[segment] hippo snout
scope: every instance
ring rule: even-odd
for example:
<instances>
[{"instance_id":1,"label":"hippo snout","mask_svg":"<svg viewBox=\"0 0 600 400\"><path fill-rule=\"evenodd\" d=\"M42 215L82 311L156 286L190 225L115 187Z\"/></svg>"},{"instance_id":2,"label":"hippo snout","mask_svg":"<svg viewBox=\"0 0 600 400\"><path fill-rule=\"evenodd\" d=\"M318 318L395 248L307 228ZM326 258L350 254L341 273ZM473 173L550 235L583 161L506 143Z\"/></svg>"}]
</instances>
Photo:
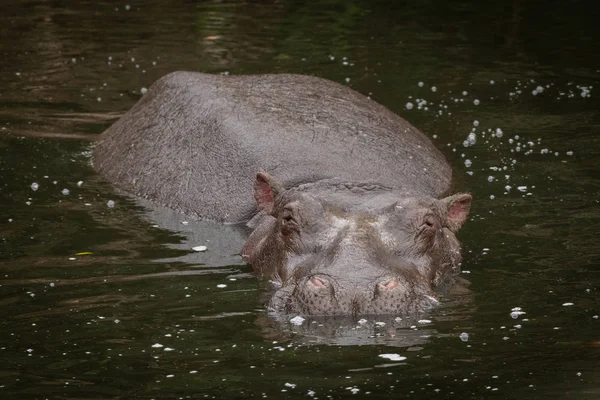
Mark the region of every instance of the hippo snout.
<instances>
[{"instance_id":1,"label":"hippo snout","mask_svg":"<svg viewBox=\"0 0 600 400\"><path fill-rule=\"evenodd\" d=\"M384 276L373 279L352 280L339 278L324 274L314 274L298 279L295 283L290 283L279 289L271 301L270 308L275 311L279 312L329 316L339 315L402 314L407 313L407 306L413 311L420 312L427 308L424 304L429 304L435 301L430 293L402 277L394 276Z\"/></svg>"}]
</instances>

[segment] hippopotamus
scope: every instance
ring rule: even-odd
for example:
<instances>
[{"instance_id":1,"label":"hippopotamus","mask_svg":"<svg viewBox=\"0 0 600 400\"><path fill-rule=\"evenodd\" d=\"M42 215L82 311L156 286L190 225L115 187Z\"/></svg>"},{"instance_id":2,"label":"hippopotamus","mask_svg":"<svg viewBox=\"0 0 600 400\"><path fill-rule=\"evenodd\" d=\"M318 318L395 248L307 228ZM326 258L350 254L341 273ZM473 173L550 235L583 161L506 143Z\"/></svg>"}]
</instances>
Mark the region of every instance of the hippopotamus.
<instances>
[{"instance_id":1,"label":"hippopotamus","mask_svg":"<svg viewBox=\"0 0 600 400\"><path fill-rule=\"evenodd\" d=\"M155 82L137 104L103 133L93 149L92 164L98 172L118 188L198 218L228 224L246 224L250 233L240 255L259 276L270 280L273 291L266 307L276 313L319 316L403 315L425 311L439 303L440 292L461 270L460 244L456 235L468 216L472 198L467 192L450 195L452 168L426 135L390 110L348 87L317 77L289 74L229 76L190 72L173 72Z\"/></svg>"}]
</instances>

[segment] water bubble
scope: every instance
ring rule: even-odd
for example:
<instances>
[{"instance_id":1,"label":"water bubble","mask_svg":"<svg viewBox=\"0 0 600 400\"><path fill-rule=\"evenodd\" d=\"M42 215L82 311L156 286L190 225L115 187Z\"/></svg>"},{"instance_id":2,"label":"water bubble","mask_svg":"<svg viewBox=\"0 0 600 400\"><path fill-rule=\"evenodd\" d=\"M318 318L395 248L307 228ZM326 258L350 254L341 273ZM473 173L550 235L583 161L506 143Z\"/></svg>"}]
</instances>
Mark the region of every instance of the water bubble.
<instances>
[{"instance_id":1,"label":"water bubble","mask_svg":"<svg viewBox=\"0 0 600 400\"><path fill-rule=\"evenodd\" d=\"M461 340L461 341L465 342L469 340L469 334L465 332L464 332L460 334L459 337Z\"/></svg>"},{"instance_id":2,"label":"water bubble","mask_svg":"<svg viewBox=\"0 0 600 400\"><path fill-rule=\"evenodd\" d=\"M469 159L466 159L464 163L467 168L471 167L472 163L473 162Z\"/></svg>"},{"instance_id":3,"label":"water bubble","mask_svg":"<svg viewBox=\"0 0 600 400\"><path fill-rule=\"evenodd\" d=\"M474 145L476 142L477 138L475 133L471 132L471 134L470 132L467 138L468 143L469 141L469 145Z\"/></svg>"},{"instance_id":4,"label":"water bubble","mask_svg":"<svg viewBox=\"0 0 600 400\"><path fill-rule=\"evenodd\" d=\"M491 183L492 182L495 180L494 176L488 176L487 180Z\"/></svg>"},{"instance_id":5,"label":"water bubble","mask_svg":"<svg viewBox=\"0 0 600 400\"><path fill-rule=\"evenodd\" d=\"M475 127L479 126L479 121L478 120L474 120L473 123L473 124Z\"/></svg>"},{"instance_id":6,"label":"water bubble","mask_svg":"<svg viewBox=\"0 0 600 400\"><path fill-rule=\"evenodd\" d=\"M37 191L39 187L38 183L35 183L35 182L31 184L31 188L33 191Z\"/></svg>"},{"instance_id":7,"label":"water bubble","mask_svg":"<svg viewBox=\"0 0 600 400\"><path fill-rule=\"evenodd\" d=\"M407 110L411 110L414 106L413 103L409 102L407 102L405 106Z\"/></svg>"},{"instance_id":8,"label":"water bubble","mask_svg":"<svg viewBox=\"0 0 600 400\"><path fill-rule=\"evenodd\" d=\"M481 102L477 99L476 98L473 102L474 105L479 105L480 103Z\"/></svg>"},{"instance_id":9,"label":"water bubble","mask_svg":"<svg viewBox=\"0 0 600 400\"><path fill-rule=\"evenodd\" d=\"M437 87L436 86L432 86L431 89L432 92L436 92L437 91Z\"/></svg>"},{"instance_id":10,"label":"water bubble","mask_svg":"<svg viewBox=\"0 0 600 400\"><path fill-rule=\"evenodd\" d=\"M148 91L148 89L144 87L143 86L140 90L140 91L142 94L146 94Z\"/></svg>"},{"instance_id":11,"label":"water bubble","mask_svg":"<svg viewBox=\"0 0 600 400\"><path fill-rule=\"evenodd\" d=\"M66 189L63 189L61 193L66 196L67 195L70 193L69 190L65 188Z\"/></svg>"},{"instance_id":12,"label":"water bubble","mask_svg":"<svg viewBox=\"0 0 600 400\"><path fill-rule=\"evenodd\" d=\"M419 83L418 81L418 86L421 87L425 86L424 85L424 84L421 80Z\"/></svg>"},{"instance_id":13,"label":"water bubble","mask_svg":"<svg viewBox=\"0 0 600 400\"><path fill-rule=\"evenodd\" d=\"M468 92L467 91L463 91L462 94L463 96L467 96L468 94Z\"/></svg>"},{"instance_id":14,"label":"water bubble","mask_svg":"<svg viewBox=\"0 0 600 400\"><path fill-rule=\"evenodd\" d=\"M503 136L503 131L499 128L497 128L495 132L496 137L500 137L499 138Z\"/></svg>"},{"instance_id":15,"label":"water bubble","mask_svg":"<svg viewBox=\"0 0 600 400\"><path fill-rule=\"evenodd\" d=\"M115 204L116 203L112 200L109 200L107 203L107 207L110 208L114 208Z\"/></svg>"}]
</instances>

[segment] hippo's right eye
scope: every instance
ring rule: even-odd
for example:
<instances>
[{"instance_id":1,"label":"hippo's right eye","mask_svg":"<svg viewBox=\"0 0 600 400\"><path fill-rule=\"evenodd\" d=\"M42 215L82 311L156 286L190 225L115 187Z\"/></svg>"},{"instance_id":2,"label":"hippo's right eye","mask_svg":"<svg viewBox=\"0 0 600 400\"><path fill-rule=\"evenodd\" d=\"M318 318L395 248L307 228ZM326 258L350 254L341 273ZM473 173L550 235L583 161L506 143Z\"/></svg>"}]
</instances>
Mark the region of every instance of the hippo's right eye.
<instances>
[{"instance_id":1,"label":"hippo's right eye","mask_svg":"<svg viewBox=\"0 0 600 400\"><path fill-rule=\"evenodd\" d=\"M284 233L288 233L292 231L297 230L299 225L293 214L291 210L287 209L284 209L281 217L282 225L282 229Z\"/></svg>"}]
</instances>

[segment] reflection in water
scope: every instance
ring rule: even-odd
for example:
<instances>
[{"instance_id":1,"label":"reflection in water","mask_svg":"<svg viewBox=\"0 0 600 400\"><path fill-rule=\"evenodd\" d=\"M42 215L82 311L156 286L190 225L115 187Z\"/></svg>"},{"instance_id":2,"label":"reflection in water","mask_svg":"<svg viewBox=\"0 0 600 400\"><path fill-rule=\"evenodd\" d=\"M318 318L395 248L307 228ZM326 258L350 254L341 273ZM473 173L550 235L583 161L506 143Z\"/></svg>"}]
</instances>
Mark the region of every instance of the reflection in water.
<instances>
[{"instance_id":1,"label":"reflection in water","mask_svg":"<svg viewBox=\"0 0 600 400\"><path fill-rule=\"evenodd\" d=\"M169 245L175 249L187 251L185 255L172 258L163 258L154 261L163 263L172 262L182 262L190 264L198 264L216 266L226 266L243 264L240 254L241 249L245 241L245 236L244 226L226 225L197 220L192 217L186 216L173 210L154 204L149 201L141 199L136 199L136 203L147 209L146 218L158 227L177 233L183 238L179 243ZM201 246L206 247L206 251L192 251Z\"/></svg>"},{"instance_id":2,"label":"reflection in water","mask_svg":"<svg viewBox=\"0 0 600 400\"><path fill-rule=\"evenodd\" d=\"M386 316L368 316L358 321L352 318L332 317L311 317L299 324L291 322L278 316L259 316L257 322L264 330L264 334L271 340L291 340L295 343L311 345L354 346L375 345L383 345L397 347L407 347L426 344L431 337L437 337L437 331L427 327L426 317L405 318Z\"/></svg>"}]
</instances>

